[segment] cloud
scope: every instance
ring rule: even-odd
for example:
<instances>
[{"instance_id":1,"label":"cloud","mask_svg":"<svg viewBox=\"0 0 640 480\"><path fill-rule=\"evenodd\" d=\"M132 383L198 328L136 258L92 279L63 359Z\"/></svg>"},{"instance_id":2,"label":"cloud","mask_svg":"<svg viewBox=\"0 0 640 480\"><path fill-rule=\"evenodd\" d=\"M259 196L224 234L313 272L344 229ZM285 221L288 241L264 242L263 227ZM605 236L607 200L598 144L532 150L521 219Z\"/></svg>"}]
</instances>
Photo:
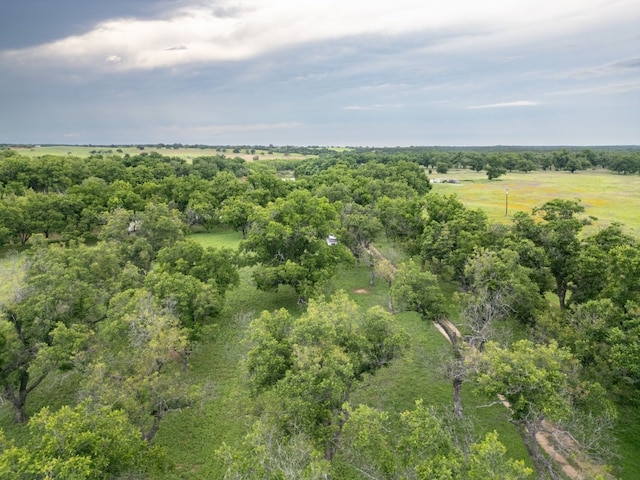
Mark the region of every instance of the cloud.
<instances>
[{"instance_id":1,"label":"cloud","mask_svg":"<svg viewBox=\"0 0 640 480\"><path fill-rule=\"evenodd\" d=\"M489 104L472 106L468 106L467 109L473 110L478 109L488 109L503 108L526 107L536 106L540 104L538 102L530 101L522 100L524 101L519 101L505 102Z\"/></svg>"},{"instance_id":2,"label":"cloud","mask_svg":"<svg viewBox=\"0 0 640 480\"><path fill-rule=\"evenodd\" d=\"M163 129L171 133L192 134L198 134L219 135L232 133L276 130L298 128L305 124L298 122L282 122L278 123L237 124L220 124L208 125L192 126L172 125Z\"/></svg>"},{"instance_id":3,"label":"cloud","mask_svg":"<svg viewBox=\"0 0 640 480\"><path fill-rule=\"evenodd\" d=\"M584 95L603 94L608 95L624 93L636 90L640 90L640 82L632 82L628 83L619 83L599 85L577 88L552 91L544 93L545 96L556 96L579 95Z\"/></svg>"},{"instance_id":4,"label":"cloud","mask_svg":"<svg viewBox=\"0 0 640 480\"><path fill-rule=\"evenodd\" d=\"M121 57L117 55L109 55L105 60L105 62L110 63L118 63L122 61L122 57Z\"/></svg>"},{"instance_id":5,"label":"cloud","mask_svg":"<svg viewBox=\"0 0 640 480\"><path fill-rule=\"evenodd\" d=\"M580 80L611 75L623 75L627 73L638 73L634 71L640 70L640 57L633 57L635 58L630 58L584 68L571 70L551 77L551 78L570 79L576 79Z\"/></svg>"},{"instance_id":6,"label":"cloud","mask_svg":"<svg viewBox=\"0 0 640 480\"><path fill-rule=\"evenodd\" d=\"M430 41L424 48L446 48L461 49L507 42L512 45L522 42L533 42L542 37L567 35L578 30L587 30L595 24L609 21L615 17L629 18L640 10L636 0L621 0L612 4L609 0L522 0L515 2L508 0L454 0L437 3L420 0L397 0L393 2L378 0L325 0L321 2L301 2L297 0L247 0L239 5L235 0L201 1L165 13L160 19L111 19L98 24L88 32L34 47L2 52L0 60L30 65L45 61L83 67L104 65L103 59L118 57L118 70L167 68L196 63L240 61L299 45L360 37L366 38L381 37L385 38L430 33Z\"/></svg>"},{"instance_id":7,"label":"cloud","mask_svg":"<svg viewBox=\"0 0 640 480\"><path fill-rule=\"evenodd\" d=\"M378 104L371 105L352 105L343 107L344 110L366 111L387 109L394 108L401 108L405 106L402 104L394 104L390 105Z\"/></svg>"}]
</instances>

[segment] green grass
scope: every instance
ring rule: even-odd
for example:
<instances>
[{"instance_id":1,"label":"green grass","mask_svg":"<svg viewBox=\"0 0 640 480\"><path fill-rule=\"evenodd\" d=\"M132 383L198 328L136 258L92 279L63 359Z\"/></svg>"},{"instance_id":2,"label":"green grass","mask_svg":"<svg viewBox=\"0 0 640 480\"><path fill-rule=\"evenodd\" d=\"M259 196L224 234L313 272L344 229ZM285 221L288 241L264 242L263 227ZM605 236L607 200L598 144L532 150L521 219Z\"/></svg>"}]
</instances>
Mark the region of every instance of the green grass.
<instances>
[{"instance_id":1,"label":"green grass","mask_svg":"<svg viewBox=\"0 0 640 480\"><path fill-rule=\"evenodd\" d=\"M12 299L19 285L24 274L24 259L17 251L10 251L0 258L0 304Z\"/></svg>"},{"instance_id":2,"label":"green grass","mask_svg":"<svg viewBox=\"0 0 640 480\"><path fill-rule=\"evenodd\" d=\"M541 171L526 173L510 173L496 180L488 181L485 172L474 172L470 170L451 170L445 175L432 174L431 178L458 179L460 184L433 184L433 192L445 194L455 194L467 207L483 209L492 221L508 222L513 214L518 211L530 213L533 208L555 198L570 200L579 199L586 210L586 215L595 216L600 220L595 223L595 227L608 225L613 222L620 222L626 225L631 233L640 238L640 175L622 175L598 169L573 173L552 171L545 172ZM508 189L508 215L505 216L507 191Z\"/></svg>"},{"instance_id":3,"label":"green grass","mask_svg":"<svg viewBox=\"0 0 640 480\"><path fill-rule=\"evenodd\" d=\"M253 316L263 310L274 310L283 306L296 315L303 312L297 304L297 296L291 288L282 288L275 292L267 293L256 290L251 281L251 269L244 267L241 271L241 285L228 294L227 309L216 328L212 328L199 345L191 359L192 371L195 380L207 386L211 394L202 406L171 415L162 425L156 440L158 444L166 446L177 466L177 472L165 475L166 479L198 479L221 478L225 470L214 452L225 442L232 445L238 443L248 430L253 418L241 363L246 347L243 343L247 326ZM351 401L354 405L364 402L373 406L397 412L413 408L416 399L423 399L426 405L435 405L443 411L451 410L451 384L440 372L438 365L442 358L446 358L450 348L443 336L432 326L425 323L414 313L397 314L398 320L411 339L411 344L405 355L392 365L366 380L363 386L353 393ZM469 387L464 389L465 406L476 427L476 438L487 431L496 429L512 458L526 459L527 455L515 430L506 420L503 407L478 408L485 400L477 397ZM366 267L342 269L324 293L328 296L338 290L344 290L363 308L387 304L387 287L378 280L374 286L369 285L369 272Z\"/></svg>"},{"instance_id":4,"label":"green grass","mask_svg":"<svg viewBox=\"0 0 640 480\"><path fill-rule=\"evenodd\" d=\"M232 445L241 440L251 424L251 405L243 376L241 363L245 349L243 341L249 321L263 310L273 310L284 307L294 312L300 310L297 304L297 296L291 288L283 288L276 292L267 293L256 290L251 281L251 269L244 267L241 271L241 285L228 293L226 310L217 327L210 329L208 334L199 343L191 359L193 380L205 386L209 394L201 406L170 415L163 423L155 440L158 444L166 447L177 467L176 472L165 475L166 479L200 479L223 478L224 468L214 452L225 442Z\"/></svg>"},{"instance_id":5,"label":"green grass","mask_svg":"<svg viewBox=\"0 0 640 480\"><path fill-rule=\"evenodd\" d=\"M241 232L237 232L229 229L218 228L211 231L212 232L194 233L190 237L200 243L204 247L224 248L237 249L242 239L242 235Z\"/></svg>"},{"instance_id":6,"label":"green grass","mask_svg":"<svg viewBox=\"0 0 640 480\"><path fill-rule=\"evenodd\" d=\"M618 440L619 453L621 457L617 466L621 471L620 478L624 480L634 480L640 478L640 456L638 452L640 443L640 404L636 401L634 405L618 405L618 412L619 417L616 432Z\"/></svg>"},{"instance_id":7,"label":"green grass","mask_svg":"<svg viewBox=\"0 0 640 480\"><path fill-rule=\"evenodd\" d=\"M202 148L191 148L185 147L176 149L164 147L159 148L149 146L141 150L136 147L82 146L76 145L56 145L54 146L44 146L28 148L11 148L21 154L30 157L35 157L47 155L66 156L74 156L84 158L89 157L92 151L107 154L121 155L128 154L132 156L145 152L149 153L156 152L169 157L177 157L189 160L203 156L210 156L223 155L230 158L241 158L247 161L253 161L254 157L258 156L258 161L263 160L285 159L290 160L300 160L310 158L317 158L317 155L307 156L293 153L287 154L274 152L270 154L265 150L256 150L255 154L247 153L242 148L240 153L233 153L233 149L224 149L218 152L216 147Z\"/></svg>"}]
</instances>

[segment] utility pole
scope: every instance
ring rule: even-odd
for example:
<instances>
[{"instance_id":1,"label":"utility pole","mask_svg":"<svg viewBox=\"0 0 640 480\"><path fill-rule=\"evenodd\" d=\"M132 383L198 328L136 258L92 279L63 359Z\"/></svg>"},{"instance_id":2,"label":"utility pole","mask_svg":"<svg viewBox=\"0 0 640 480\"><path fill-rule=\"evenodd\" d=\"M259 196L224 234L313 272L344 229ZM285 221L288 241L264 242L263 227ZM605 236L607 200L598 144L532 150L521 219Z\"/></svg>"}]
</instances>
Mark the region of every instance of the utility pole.
<instances>
[{"instance_id":1,"label":"utility pole","mask_svg":"<svg viewBox=\"0 0 640 480\"><path fill-rule=\"evenodd\" d=\"M508 216L508 189L506 189L505 194L505 216Z\"/></svg>"}]
</instances>

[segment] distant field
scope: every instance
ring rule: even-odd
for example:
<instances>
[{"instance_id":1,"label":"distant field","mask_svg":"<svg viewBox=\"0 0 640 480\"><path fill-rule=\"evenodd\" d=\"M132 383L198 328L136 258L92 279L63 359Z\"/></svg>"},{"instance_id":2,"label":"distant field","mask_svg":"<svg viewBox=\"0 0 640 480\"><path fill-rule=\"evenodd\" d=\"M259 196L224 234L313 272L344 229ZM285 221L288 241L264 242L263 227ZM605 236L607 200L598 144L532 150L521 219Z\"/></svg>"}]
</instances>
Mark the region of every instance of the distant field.
<instances>
[{"instance_id":1,"label":"distant field","mask_svg":"<svg viewBox=\"0 0 640 480\"><path fill-rule=\"evenodd\" d=\"M429 178L454 179L460 180L459 184L442 183L433 185L433 192L445 194L455 194L467 206L484 210L492 221L509 221L511 216L518 211L524 211L530 213L533 208L555 198L571 200L579 199L586 210L586 214L598 218L594 228L602 227L615 222L620 222L626 225L630 233L640 236L640 175L622 175L603 170L592 170L573 173L565 172L546 172L510 173L496 180L489 181L485 172L475 172L468 170L451 170L445 175L432 174ZM505 215L507 195L508 190L508 215Z\"/></svg>"},{"instance_id":2,"label":"distant field","mask_svg":"<svg viewBox=\"0 0 640 480\"><path fill-rule=\"evenodd\" d=\"M248 153L243 149L238 153L233 153L233 149L225 149L222 151L217 151L215 147L207 148L180 148L176 149L164 147L165 148L145 147L143 151L135 147L117 147L95 146L90 147L71 145L68 146L62 145L56 146L47 146L28 148L12 148L21 154L26 156L33 157L48 155L58 155L63 156L70 155L80 157L86 157L90 156L92 151L101 152L105 153L109 151L113 154L123 155L127 153L130 155L134 155L144 152L157 152L166 156L173 156L189 160L197 157L204 156L224 155L230 158L241 158L247 161L253 161L254 157L258 156L260 160L282 159L295 160L300 160L308 158L317 158L317 156L306 156L298 154L287 154L274 152L270 154L265 150L258 150L254 153Z\"/></svg>"}]
</instances>

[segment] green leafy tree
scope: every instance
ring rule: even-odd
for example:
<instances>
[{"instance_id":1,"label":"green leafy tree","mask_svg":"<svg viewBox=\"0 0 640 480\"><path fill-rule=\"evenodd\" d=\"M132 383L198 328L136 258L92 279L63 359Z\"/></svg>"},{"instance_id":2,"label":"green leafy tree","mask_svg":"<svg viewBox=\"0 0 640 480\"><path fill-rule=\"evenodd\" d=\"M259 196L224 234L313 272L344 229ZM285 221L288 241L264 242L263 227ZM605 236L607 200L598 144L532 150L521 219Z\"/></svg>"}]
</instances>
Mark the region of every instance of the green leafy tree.
<instances>
[{"instance_id":1,"label":"green leafy tree","mask_svg":"<svg viewBox=\"0 0 640 480\"><path fill-rule=\"evenodd\" d=\"M192 276L203 282L209 283L214 286L222 296L229 288L239 285L239 276L237 268L238 260L236 252L226 248L204 247L194 240L188 238L161 249L158 253L154 267L172 274L179 273Z\"/></svg>"},{"instance_id":2,"label":"green leafy tree","mask_svg":"<svg viewBox=\"0 0 640 480\"><path fill-rule=\"evenodd\" d=\"M627 398L635 396L640 385L640 316L640 310L635 302L628 302L624 308L617 306L608 297L572 306L571 311L562 319L550 320L544 327L547 335L556 337L570 348L590 378L596 379L621 398Z\"/></svg>"},{"instance_id":3,"label":"green leafy tree","mask_svg":"<svg viewBox=\"0 0 640 480\"><path fill-rule=\"evenodd\" d=\"M25 446L17 447L3 437L0 429L0 474L3 478L46 479L61 478L83 480L105 480L115 478L127 478L157 474L168 469L165 452L141 439L138 429L129 422L124 412L106 407L96 407L87 401L75 407L65 406L53 413L46 407L29 421L29 432Z\"/></svg>"},{"instance_id":4,"label":"green leafy tree","mask_svg":"<svg viewBox=\"0 0 640 480\"><path fill-rule=\"evenodd\" d=\"M220 215L220 221L229 225L235 230L240 230L242 233L243 239L246 239L247 233L251 225L251 219L256 205L246 197L237 197L230 197L224 200L219 211Z\"/></svg>"},{"instance_id":5,"label":"green leafy tree","mask_svg":"<svg viewBox=\"0 0 640 480\"><path fill-rule=\"evenodd\" d=\"M33 234L43 231L43 225L41 219L41 214L42 202L39 201L40 196L33 192L24 196L13 196L9 198L5 198L0 206L0 214L2 214L2 224L9 236L18 238L21 245L25 245Z\"/></svg>"},{"instance_id":6,"label":"green leafy tree","mask_svg":"<svg viewBox=\"0 0 640 480\"><path fill-rule=\"evenodd\" d=\"M333 246L327 244L326 238L338 228L338 217L335 207L325 199L312 196L308 191L296 190L285 198L280 198L265 208L257 208L252 217L252 227L241 247L247 254L249 261L258 264L253 275L259 289L272 290L281 285L289 285L293 287L303 302L316 292L317 287L333 276L339 263L347 260L348 254L340 244Z\"/></svg>"},{"instance_id":7,"label":"green leafy tree","mask_svg":"<svg viewBox=\"0 0 640 480\"><path fill-rule=\"evenodd\" d=\"M256 204L265 207L271 202L273 202L277 199L286 197L293 189L293 185L289 182L283 180L277 177L275 173L267 172L252 172L247 177L248 189L248 197Z\"/></svg>"},{"instance_id":8,"label":"green leafy tree","mask_svg":"<svg viewBox=\"0 0 640 480\"><path fill-rule=\"evenodd\" d=\"M340 214L341 226L338 236L341 242L347 246L359 264L362 257L367 253L372 242L382 232L382 226L377 217L379 213L370 207L363 207L355 203L351 203L344 206Z\"/></svg>"},{"instance_id":9,"label":"green leafy tree","mask_svg":"<svg viewBox=\"0 0 640 480\"><path fill-rule=\"evenodd\" d=\"M423 231L425 221L423 213L424 207L424 199L414 195L407 198L401 197L394 197L384 196L377 201L376 206L380 213L379 219L383 226L387 238L399 242L409 254L415 254L419 253L420 247L420 236Z\"/></svg>"},{"instance_id":10,"label":"green leafy tree","mask_svg":"<svg viewBox=\"0 0 640 480\"><path fill-rule=\"evenodd\" d=\"M218 206L205 189L193 191L190 196L184 212L187 224L191 227L195 225L200 225L204 227L206 231L210 231L211 228L220 223L217 213Z\"/></svg>"},{"instance_id":11,"label":"green leafy tree","mask_svg":"<svg viewBox=\"0 0 640 480\"><path fill-rule=\"evenodd\" d=\"M516 215L514 222L514 233L521 238L528 239L544 250L546 257L546 264L555 281L555 288L561 310L565 308L570 284L578 272L578 261L582 245L579 236L584 225L588 223L588 220L577 218L578 214L584 212L584 207L576 201L554 199L533 210L533 214L539 216L544 221L539 224L525 214Z\"/></svg>"},{"instance_id":12,"label":"green leafy tree","mask_svg":"<svg viewBox=\"0 0 640 480\"><path fill-rule=\"evenodd\" d=\"M119 208L104 216L105 225L101 228L99 239L116 243L120 248L122 255L128 260L143 270L149 270L153 261L159 250L184 239L186 228L182 215L176 210L170 210L166 205L149 203L144 211L137 213Z\"/></svg>"},{"instance_id":13,"label":"green leafy tree","mask_svg":"<svg viewBox=\"0 0 640 480\"><path fill-rule=\"evenodd\" d=\"M109 320L98 333L92 348L95 352L86 367L84 394L99 404L110 405L125 411L132 423L139 428L144 439L151 440L157 432L164 417L170 412L191 406L201 397L201 389L190 383L186 371L190 346L186 330L180 327L178 319L167 310L159 307L149 293L143 290L128 290L113 298Z\"/></svg>"},{"instance_id":14,"label":"green leafy tree","mask_svg":"<svg viewBox=\"0 0 640 480\"><path fill-rule=\"evenodd\" d=\"M536 285L530 276L530 270L520 264L520 257L518 253L508 249L503 249L496 252L484 249L478 249L465 268L466 282L469 288L468 294L465 298L467 320L473 331L479 332L500 320L510 316L524 323L533 324L539 312L544 311L546 304ZM474 343L476 347L480 347L486 338Z\"/></svg>"},{"instance_id":15,"label":"green leafy tree","mask_svg":"<svg viewBox=\"0 0 640 480\"><path fill-rule=\"evenodd\" d=\"M16 421L25 422L27 417L26 408L27 397L44 379L49 373L57 368L68 368L70 359L77 353L78 343L88 335L92 326L105 319L111 295L120 288L121 281L132 280L128 274L121 277L122 270L118 256L110 246L102 244L93 248L82 246L68 248L39 246L32 251L29 268L15 298L2 306L0 351L3 359L0 363L0 382L5 394L15 408Z\"/></svg>"},{"instance_id":16,"label":"green leafy tree","mask_svg":"<svg viewBox=\"0 0 640 480\"><path fill-rule=\"evenodd\" d=\"M217 290L215 282L204 282L190 275L186 275L178 272L174 273L169 273L165 271L154 270L145 276L144 285L165 307L179 318L181 325L190 329L193 334L197 334L201 327L212 322L218 315L223 308L224 298Z\"/></svg>"},{"instance_id":17,"label":"green leafy tree","mask_svg":"<svg viewBox=\"0 0 640 480\"><path fill-rule=\"evenodd\" d=\"M640 246L627 245L614 248L610 253L607 273L608 281L601 294L602 297L609 298L618 306L623 307L629 302L640 304L640 288L638 288L638 280L640 277Z\"/></svg>"},{"instance_id":18,"label":"green leafy tree","mask_svg":"<svg viewBox=\"0 0 640 480\"><path fill-rule=\"evenodd\" d=\"M261 480L267 478L276 478L286 480L302 479L309 480L323 480L328 478L329 464L315 447L314 443L308 435L302 432L287 434L279 429L276 423L266 417L254 422L250 433L246 435L240 445L232 446L225 443L216 453L226 466L225 479L250 479Z\"/></svg>"},{"instance_id":19,"label":"green leafy tree","mask_svg":"<svg viewBox=\"0 0 640 480\"><path fill-rule=\"evenodd\" d=\"M355 478L413 478L421 480L452 480L456 478L506 480L528 479L532 471L523 462L510 459L506 456L506 448L499 441L496 432L490 432L480 441L463 448L454 436L450 427L434 409L426 407L418 400L414 409L395 415L363 405L349 411L349 415L344 427L344 438L340 452L348 468L353 471Z\"/></svg>"},{"instance_id":20,"label":"green leafy tree","mask_svg":"<svg viewBox=\"0 0 640 480\"><path fill-rule=\"evenodd\" d=\"M70 236L77 238L86 236L93 235L95 230L100 224L102 214L108 210L109 194L109 189L105 181L101 178L89 177L79 184L74 185L69 188L67 192L67 201L66 208L68 212L68 216L67 220L70 224L67 229Z\"/></svg>"},{"instance_id":21,"label":"green leafy tree","mask_svg":"<svg viewBox=\"0 0 640 480\"><path fill-rule=\"evenodd\" d=\"M295 320L284 309L274 313L264 312L250 327L252 346L247 355L247 366L253 395L267 395L267 409L273 411L282 430L289 433L302 432L310 436L323 450L325 460L332 460L340 434L343 404L367 374L371 375L394 360L400 353L407 341L406 336L398 330L392 316L378 307L363 312L343 293L339 293L328 302L322 300L310 302L306 314Z\"/></svg>"},{"instance_id":22,"label":"green leafy tree","mask_svg":"<svg viewBox=\"0 0 640 480\"><path fill-rule=\"evenodd\" d=\"M131 184L122 180L117 180L109 185L109 197L107 201L107 208L111 211L117 208L138 212L143 210L145 206L145 202L139 193L137 193Z\"/></svg>"},{"instance_id":23,"label":"green leafy tree","mask_svg":"<svg viewBox=\"0 0 640 480\"><path fill-rule=\"evenodd\" d=\"M486 160L485 156L481 154L472 154L468 155L466 164L475 172L479 172L485 168Z\"/></svg>"},{"instance_id":24,"label":"green leafy tree","mask_svg":"<svg viewBox=\"0 0 640 480\"><path fill-rule=\"evenodd\" d=\"M501 156L496 154L491 156L488 161L486 169L487 176L489 180L493 180L507 173L507 169L505 166L505 161Z\"/></svg>"},{"instance_id":25,"label":"green leafy tree","mask_svg":"<svg viewBox=\"0 0 640 480\"><path fill-rule=\"evenodd\" d=\"M394 275L391 289L392 297L395 299L394 304L400 308L418 313L422 319L432 322L436 322L446 315L444 298L439 285L437 277L433 274L427 271L422 270L420 266L412 260L401 263Z\"/></svg>"},{"instance_id":26,"label":"green leafy tree","mask_svg":"<svg viewBox=\"0 0 640 480\"><path fill-rule=\"evenodd\" d=\"M613 289L618 287L627 278L634 276L632 257L621 253L627 250L633 252L635 241L632 237L624 233L620 224L613 224L603 229L597 233L583 240L576 264L576 269L569 287L571 294L567 303L571 305L584 303L613 293ZM623 306L626 300L631 298L623 295L620 299L619 306ZM602 293L606 289L608 293ZM620 254L623 258L619 259Z\"/></svg>"},{"instance_id":27,"label":"green leafy tree","mask_svg":"<svg viewBox=\"0 0 640 480\"><path fill-rule=\"evenodd\" d=\"M427 217L421 239L420 255L423 261L432 265L436 272L440 274L446 272L454 278L459 280L463 279L465 264L476 248L486 246L488 238L487 218L483 211L467 209L455 196L440 196L431 193L427 198L426 210Z\"/></svg>"},{"instance_id":28,"label":"green leafy tree","mask_svg":"<svg viewBox=\"0 0 640 480\"><path fill-rule=\"evenodd\" d=\"M590 384L581 382L578 375L578 365L576 360L568 350L561 348L554 342L547 344L535 344L527 339L515 342L510 348L503 348L492 342L488 342L483 353L479 355L477 383L479 391L490 396L500 395L508 402L512 423L517 427L534 464L541 480L548 477L555 479L562 478L553 462L544 455L536 439L536 435L548 428L548 421L568 424L590 405L594 406L585 417L592 419L598 417L604 419L604 423L599 423L600 427L607 424L613 416L612 408L604 398L604 392L598 384ZM584 453L588 453L581 443L576 442L574 449ZM605 427L597 434L606 443ZM558 446L569 448L567 444Z\"/></svg>"}]
</instances>

